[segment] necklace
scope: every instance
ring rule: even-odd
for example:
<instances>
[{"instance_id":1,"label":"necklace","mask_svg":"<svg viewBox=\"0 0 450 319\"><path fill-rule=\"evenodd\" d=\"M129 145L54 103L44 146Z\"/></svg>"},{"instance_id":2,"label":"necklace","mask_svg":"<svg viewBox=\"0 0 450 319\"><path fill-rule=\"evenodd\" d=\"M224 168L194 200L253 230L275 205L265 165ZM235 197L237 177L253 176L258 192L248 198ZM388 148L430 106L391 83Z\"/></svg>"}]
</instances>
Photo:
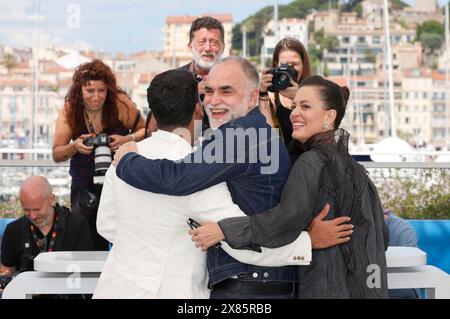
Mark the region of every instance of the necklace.
<instances>
[{"instance_id":1,"label":"necklace","mask_svg":"<svg viewBox=\"0 0 450 319\"><path fill-rule=\"evenodd\" d=\"M85 119L85 123L89 133L93 134L97 134L96 130L95 129L91 120L88 115L88 113L85 109L84 113ZM94 121L96 117L96 113L94 113Z\"/></svg>"}]
</instances>

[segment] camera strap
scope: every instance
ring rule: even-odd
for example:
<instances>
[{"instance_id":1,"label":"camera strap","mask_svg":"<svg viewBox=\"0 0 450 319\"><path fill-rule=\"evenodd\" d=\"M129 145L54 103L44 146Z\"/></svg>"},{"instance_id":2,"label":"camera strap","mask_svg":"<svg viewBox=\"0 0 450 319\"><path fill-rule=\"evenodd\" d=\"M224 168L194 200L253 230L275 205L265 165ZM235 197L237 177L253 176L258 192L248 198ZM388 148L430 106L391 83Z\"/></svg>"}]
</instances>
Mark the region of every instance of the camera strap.
<instances>
[{"instance_id":1,"label":"camera strap","mask_svg":"<svg viewBox=\"0 0 450 319\"><path fill-rule=\"evenodd\" d=\"M54 208L54 212L55 216L51 234L50 241L51 242L47 243L47 236L45 236L41 239L38 238L36 231L36 226L30 222L30 230L32 237L38 248L40 252L50 252L54 251L58 228L60 218L59 217L59 213Z\"/></svg>"},{"instance_id":2,"label":"camera strap","mask_svg":"<svg viewBox=\"0 0 450 319\"><path fill-rule=\"evenodd\" d=\"M137 113L133 124L130 130L130 133L132 133L136 131L136 128L138 124L141 117L141 113L140 110L137 110Z\"/></svg>"},{"instance_id":3,"label":"camera strap","mask_svg":"<svg viewBox=\"0 0 450 319\"><path fill-rule=\"evenodd\" d=\"M147 138L148 136L148 130L152 114L151 108L148 113L146 118L145 129L144 138Z\"/></svg>"},{"instance_id":4,"label":"camera strap","mask_svg":"<svg viewBox=\"0 0 450 319\"><path fill-rule=\"evenodd\" d=\"M90 120L88 115L86 111L84 113L85 120L85 124L87 129L90 134L96 134L96 133L91 121Z\"/></svg>"}]
</instances>

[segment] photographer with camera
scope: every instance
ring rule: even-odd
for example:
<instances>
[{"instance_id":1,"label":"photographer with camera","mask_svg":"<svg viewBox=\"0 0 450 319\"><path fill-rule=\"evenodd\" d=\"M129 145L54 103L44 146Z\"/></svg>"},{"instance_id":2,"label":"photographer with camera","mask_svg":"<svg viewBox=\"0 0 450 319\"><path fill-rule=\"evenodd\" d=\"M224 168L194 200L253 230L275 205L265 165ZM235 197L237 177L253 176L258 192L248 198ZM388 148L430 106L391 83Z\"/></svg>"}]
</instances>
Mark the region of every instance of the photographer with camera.
<instances>
[{"instance_id":1,"label":"photographer with camera","mask_svg":"<svg viewBox=\"0 0 450 319\"><path fill-rule=\"evenodd\" d=\"M25 215L7 225L2 241L1 250L0 283L0 293L11 280L16 272L33 271L33 260L40 252L65 251L86 251L92 249L89 226L86 220L79 216L71 213L69 209L56 203L55 196L47 179L42 176L31 176L24 180L20 188L19 199Z\"/></svg>"},{"instance_id":2,"label":"photographer with camera","mask_svg":"<svg viewBox=\"0 0 450 319\"><path fill-rule=\"evenodd\" d=\"M311 74L309 59L306 49L301 42L294 38L283 38L275 47L272 59L272 69L263 69L261 77L259 100L259 105L261 113L266 117L267 123L273 127L279 127L285 144L288 145L292 140L292 125L290 121L291 105L300 84L303 80Z\"/></svg>"},{"instance_id":3,"label":"photographer with camera","mask_svg":"<svg viewBox=\"0 0 450 319\"><path fill-rule=\"evenodd\" d=\"M111 69L100 60L96 59L91 62L80 65L76 70L73 76L73 82L66 97L64 107L57 119L53 149L53 158L57 163L70 159L70 174L72 178L71 193L71 205L73 213L79 213L87 219L91 227L94 250L109 250L109 244L96 232L96 220L98 205L102 187L102 179L111 162L111 153L123 144L129 141L139 141L143 139L145 132L145 122L136 106L126 93L117 86L115 77Z\"/></svg>"}]
</instances>

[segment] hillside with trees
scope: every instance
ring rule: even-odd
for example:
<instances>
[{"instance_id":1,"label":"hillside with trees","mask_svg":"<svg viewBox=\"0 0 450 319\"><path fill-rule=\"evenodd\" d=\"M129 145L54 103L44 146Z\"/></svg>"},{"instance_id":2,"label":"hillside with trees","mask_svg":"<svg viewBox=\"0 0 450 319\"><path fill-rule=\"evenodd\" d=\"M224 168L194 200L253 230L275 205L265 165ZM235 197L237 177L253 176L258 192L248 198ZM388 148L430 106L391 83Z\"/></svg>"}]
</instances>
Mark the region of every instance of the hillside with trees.
<instances>
[{"instance_id":1,"label":"hillside with trees","mask_svg":"<svg viewBox=\"0 0 450 319\"><path fill-rule=\"evenodd\" d=\"M245 24L247 31L247 48L249 56L259 56L264 34L263 31L265 26L274 16L274 6L267 6L234 26L233 31L233 36L232 49L239 51L242 49L242 28ZM280 20L286 18L304 18L309 14L315 11L324 11L338 8L342 11L350 12L351 11L362 12L361 2L364 0L350 0L343 4L339 4L338 0L295 0L288 4L278 6L278 15ZM401 9L409 5L400 0L392 0L391 2L394 9Z\"/></svg>"}]
</instances>

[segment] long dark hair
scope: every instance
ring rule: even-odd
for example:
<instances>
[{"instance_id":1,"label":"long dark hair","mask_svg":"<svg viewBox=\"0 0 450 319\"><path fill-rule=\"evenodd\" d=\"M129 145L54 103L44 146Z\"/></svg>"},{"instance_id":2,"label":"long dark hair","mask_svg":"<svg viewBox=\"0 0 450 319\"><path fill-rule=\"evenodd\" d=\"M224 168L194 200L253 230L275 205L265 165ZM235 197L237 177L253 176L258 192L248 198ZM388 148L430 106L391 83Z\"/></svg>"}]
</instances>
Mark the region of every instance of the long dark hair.
<instances>
[{"instance_id":1,"label":"long dark hair","mask_svg":"<svg viewBox=\"0 0 450 319\"><path fill-rule=\"evenodd\" d=\"M277 67L279 62L279 56L281 52L286 50L293 51L298 53L302 61L302 73L298 83L301 83L303 80L311 75L310 61L309 60L308 54L303 44L298 40L294 38L289 37L283 39L278 42L274 50L273 54L272 63L272 67Z\"/></svg>"},{"instance_id":2,"label":"long dark hair","mask_svg":"<svg viewBox=\"0 0 450 319\"><path fill-rule=\"evenodd\" d=\"M94 59L92 62L86 63L79 66L75 71L72 80L73 82L65 98L67 108L66 111L66 116L68 124L71 129L74 136L83 131L85 127L84 114L84 105L82 93L82 87L92 81L103 81L107 88L107 95L102 112L102 125L104 128L113 126L118 123L118 93L124 93L121 89L117 87L116 80L111 68L98 59Z\"/></svg>"}]
</instances>

